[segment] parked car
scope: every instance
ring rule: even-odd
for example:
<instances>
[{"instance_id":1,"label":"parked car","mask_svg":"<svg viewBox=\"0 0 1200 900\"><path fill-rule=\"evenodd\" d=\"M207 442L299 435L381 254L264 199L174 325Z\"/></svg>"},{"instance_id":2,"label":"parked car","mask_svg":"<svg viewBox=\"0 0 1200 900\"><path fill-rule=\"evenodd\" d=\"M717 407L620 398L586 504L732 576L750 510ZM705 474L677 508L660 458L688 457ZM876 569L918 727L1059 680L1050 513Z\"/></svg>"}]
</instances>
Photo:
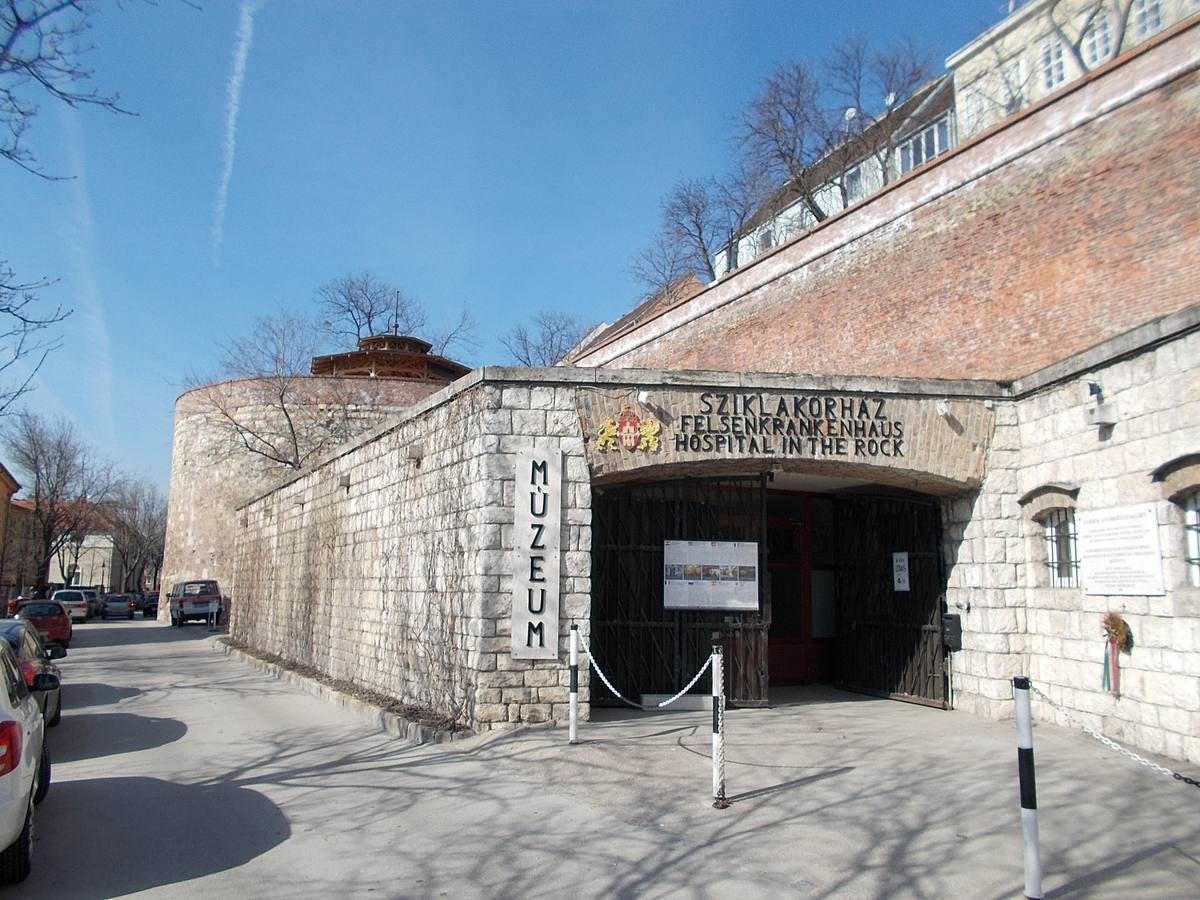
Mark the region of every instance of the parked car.
<instances>
[{"instance_id":1,"label":"parked car","mask_svg":"<svg viewBox=\"0 0 1200 900\"><path fill-rule=\"evenodd\" d=\"M13 649L26 684L32 691L47 725L56 726L61 719L62 710L61 691L57 684L52 690L38 690L33 687L37 675L43 673L54 675L56 679L61 679L61 671L51 660L63 658L67 655L66 649L60 646L47 647L34 627L27 621L19 619L0 623L0 635Z\"/></svg>"},{"instance_id":2,"label":"parked car","mask_svg":"<svg viewBox=\"0 0 1200 900\"><path fill-rule=\"evenodd\" d=\"M118 617L133 619L135 612L135 602L126 594L111 594L104 597L101 615L103 619Z\"/></svg>"},{"instance_id":3,"label":"parked car","mask_svg":"<svg viewBox=\"0 0 1200 900\"><path fill-rule=\"evenodd\" d=\"M31 601L22 605L16 616L17 619L29 622L45 641L68 648L73 636L73 628L70 616L62 603L55 601Z\"/></svg>"},{"instance_id":4,"label":"parked car","mask_svg":"<svg viewBox=\"0 0 1200 900\"><path fill-rule=\"evenodd\" d=\"M126 595L134 602L135 610L140 611L144 608L145 596L142 592L132 591L126 591Z\"/></svg>"},{"instance_id":5,"label":"parked car","mask_svg":"<svg viewBox=\"0 0 1200 900\"><path fill-rule=\"evenodd\" d=\"M156 618L158 613L159 591L146 592L142 610L144 618Z\"/></svg>"},{"instance_id":6,"label":"parked car","mask_svg":"<svg viewBox=\"0 0 1200 900\"><path fill-rule=\"evenodd\" d=\"M81 591L87 601L89 610L89 618L95 616L101 615L103 608L103 600L100 590L84 588Z\"/></svg>"},{"instance_id":7,"label":"parked car","mask_svg":"<svg viewBox=\"0 0 1200 900\"><path fill-rule=\"evenodd\" d=\"M215 617L215 624L220 625L223 620L225 600L222 596L217 582L213 580L193 580L175 584L168 596L172 625L181 626L188 621L209 621L211 617Z\"/></svg>"},{"instance_id":8,"label":"parked car","mask_svg":"<svg viewBox=\"0 0 1200 900\"><path fill-rule=\"evenodd\" d=\"M25 880L31 872L33 851L34 807L43 800L49 789L51 777L51 763L45 740L45 726L42 714L30 689L21 673L17 660L7 641L0 641L0 848L0 883L16 883ZM52 674L38 672L33 679L32 690L47 692L58 688L58 678Z\"/></svg>"},{"instance_id":9,"label":"parked car","mask_svg":"<svg viewBox=\"0 0 1200 900\"><path fill-rule=\"evenodd\" d=\"M92 615L89 604L83 592L77 589L61 589L56 591L51 595L50 600L60 602L66 609L73 622L86 622Z\"/></svg>"},{"instance_id":10,"label":"parked car","mask_svg":"<svg viewBox=\"0 0 1200 900\"><path fill-rule=\"evenodd\" d=\"M31 601L32 598L29 598L19 595L9 599L6 604L6 616L10 617L14 616L22 605Z\"/></svg>"}]
</instances>

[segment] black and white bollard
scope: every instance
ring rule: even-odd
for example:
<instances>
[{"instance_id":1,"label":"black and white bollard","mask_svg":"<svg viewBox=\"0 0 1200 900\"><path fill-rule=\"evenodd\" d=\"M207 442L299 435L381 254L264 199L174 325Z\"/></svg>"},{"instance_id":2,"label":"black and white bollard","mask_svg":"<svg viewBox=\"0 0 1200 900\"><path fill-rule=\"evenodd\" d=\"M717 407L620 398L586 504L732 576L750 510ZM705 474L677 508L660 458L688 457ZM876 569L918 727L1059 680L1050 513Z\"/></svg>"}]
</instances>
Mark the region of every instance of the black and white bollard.
<instances>
[{"instance_id":1,"label":"black and white bollard","mask_svg":"<svg viewBox=\"0 0 1200 900\"><path fill-rule=\"evenodd\" d=\"M570 675L569 696L569 744L577 744L578 702L578 648L579 644L578 625L573 623L570 628L569 643L569 671Z\"/></svg>"},{"instance_id":2,"label":"black and white bollard","mask_svg":"<svg viewBox=\"0 0 1200 900\"><path fill-rule=\"evenodd\" d=\"M1013 677L1013 683L1018 742L1018 763L1025 880L1025 897L1037 900L1043 899L1038 824L1030 697L1030 679L1025 676Z\"/></svg>"},{"instance_id":3,"label":"black and white bollard","mask_svg":"<svg viewBox=\"0 0 1200 900\"><path fill-rule=\"evenodd\" d=\"M712 659L712 728L713 732L712 745L713 777L713 808L724 809L730 806L725 793L725 762L723 721L724 717L723 658L721 647L714 644Z\"/></svg>"}]
</instances>

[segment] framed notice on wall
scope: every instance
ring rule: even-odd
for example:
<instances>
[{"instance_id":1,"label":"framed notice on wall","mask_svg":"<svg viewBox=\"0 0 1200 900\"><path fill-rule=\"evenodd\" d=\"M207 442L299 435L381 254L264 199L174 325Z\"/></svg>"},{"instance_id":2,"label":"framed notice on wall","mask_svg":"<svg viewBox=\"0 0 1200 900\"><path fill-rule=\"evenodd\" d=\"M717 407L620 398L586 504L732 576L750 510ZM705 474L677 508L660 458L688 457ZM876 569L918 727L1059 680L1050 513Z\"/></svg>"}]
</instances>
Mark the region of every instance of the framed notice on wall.
<instances>
[{"instance_id":1,"label":"framed notice on wall","mask_svg":"<svg viewBox=\"0 0 1200 900\"><path fill-rule=\"evenodd\" d=\"M1153 503L1077 513L1080 569L1085 591L1088 595L1163 595L1165 591L1156 511Z\"/></svg>"},{"instance_id":2,"label":"framed notice on wall","mask_svg":"<svg viewBox=\"0 0 1200 900\"><path fill-rule=\"evenodd\" d=\"M755 611L759 610L758 542L664 541L664 609Z\"/></svg>"}]
</instances>

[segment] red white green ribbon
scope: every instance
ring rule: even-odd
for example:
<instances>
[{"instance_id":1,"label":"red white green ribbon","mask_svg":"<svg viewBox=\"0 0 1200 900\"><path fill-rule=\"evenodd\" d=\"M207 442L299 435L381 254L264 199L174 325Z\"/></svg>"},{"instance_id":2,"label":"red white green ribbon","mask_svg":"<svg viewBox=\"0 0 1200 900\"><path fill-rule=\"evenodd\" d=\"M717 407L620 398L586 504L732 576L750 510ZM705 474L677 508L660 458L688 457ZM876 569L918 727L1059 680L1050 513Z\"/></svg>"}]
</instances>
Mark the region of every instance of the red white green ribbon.
<instances>
[{"instance_id":1,"label":"red white green ribbon","mask_svg":"<svg viewBox=\"0 0 1200 900\"><path fill-rule=\"evenodd\" d=\"M1117 648L1113 646L1111 639L1106 639L1105 646L1105 656L1103 666L1102 688L1111 692L1115 696L1120 697L1118 654Z\"/></svg>"}]
</instances>

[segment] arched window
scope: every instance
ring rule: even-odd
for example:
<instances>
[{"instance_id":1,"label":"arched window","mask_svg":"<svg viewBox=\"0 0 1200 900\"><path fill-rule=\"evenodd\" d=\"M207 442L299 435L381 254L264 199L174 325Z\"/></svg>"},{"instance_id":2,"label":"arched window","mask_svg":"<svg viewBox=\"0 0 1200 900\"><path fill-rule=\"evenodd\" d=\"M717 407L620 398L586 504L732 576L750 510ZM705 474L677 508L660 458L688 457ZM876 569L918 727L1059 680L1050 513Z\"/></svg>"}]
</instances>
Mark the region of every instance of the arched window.
<instances>
[{"instance_id":1,"label":"arched window","mask_svg":"<svg viewBox=\"0 0 1200 900\"><path fill-rule=\"evenodd\" d=\"M1078 543L1074 511L1079 488L1055 484L1047 484L1034 489L1023 496L1019 501L1029 517L1041 528L1044 548L1043 561L1046 575L1042 583L1046 586L1057 588L1076 588L1080 587Z\"/></svg>"},{"instance_id":2,"label":"arched window","mask_svg":"<svg viewBox=\"0 0 1200 900\"><path fill-rule=\"evenodd\" d=\"M1200 454L1188 454L1173 459L1156 469L1151 476L1153 481L1162 483L1164 496L1180 508L1183 518L1183 555L1186 571L1186 584L1200 588Z\"/></svg>"},{"instance_id":3,"label":"arched window","mask_svg":"<svg viewBox=\"0 0 1200 900\"><path fill-rule=\"evenodd\" d=\"M1045 545L1045 560L1048 573L1048 583L1050 587L1071 588L1079 587L1079 564L1074 509L1059 507L1048 510L1036 519L1043 528Z\"/></svg>"},{"instance_id":4,"label":"arched window","mask_svg":"<svg viewBox=\"0 0 1200 900\"><path fill-rule=\"evenodd\" d=\"M1184 513L1185 535L1185 559L1187 568L1189 584L1195 587L1200 587L1200 490L1194 490L1183 496L1181 505Z\"/></svg>"}]
</instances>

